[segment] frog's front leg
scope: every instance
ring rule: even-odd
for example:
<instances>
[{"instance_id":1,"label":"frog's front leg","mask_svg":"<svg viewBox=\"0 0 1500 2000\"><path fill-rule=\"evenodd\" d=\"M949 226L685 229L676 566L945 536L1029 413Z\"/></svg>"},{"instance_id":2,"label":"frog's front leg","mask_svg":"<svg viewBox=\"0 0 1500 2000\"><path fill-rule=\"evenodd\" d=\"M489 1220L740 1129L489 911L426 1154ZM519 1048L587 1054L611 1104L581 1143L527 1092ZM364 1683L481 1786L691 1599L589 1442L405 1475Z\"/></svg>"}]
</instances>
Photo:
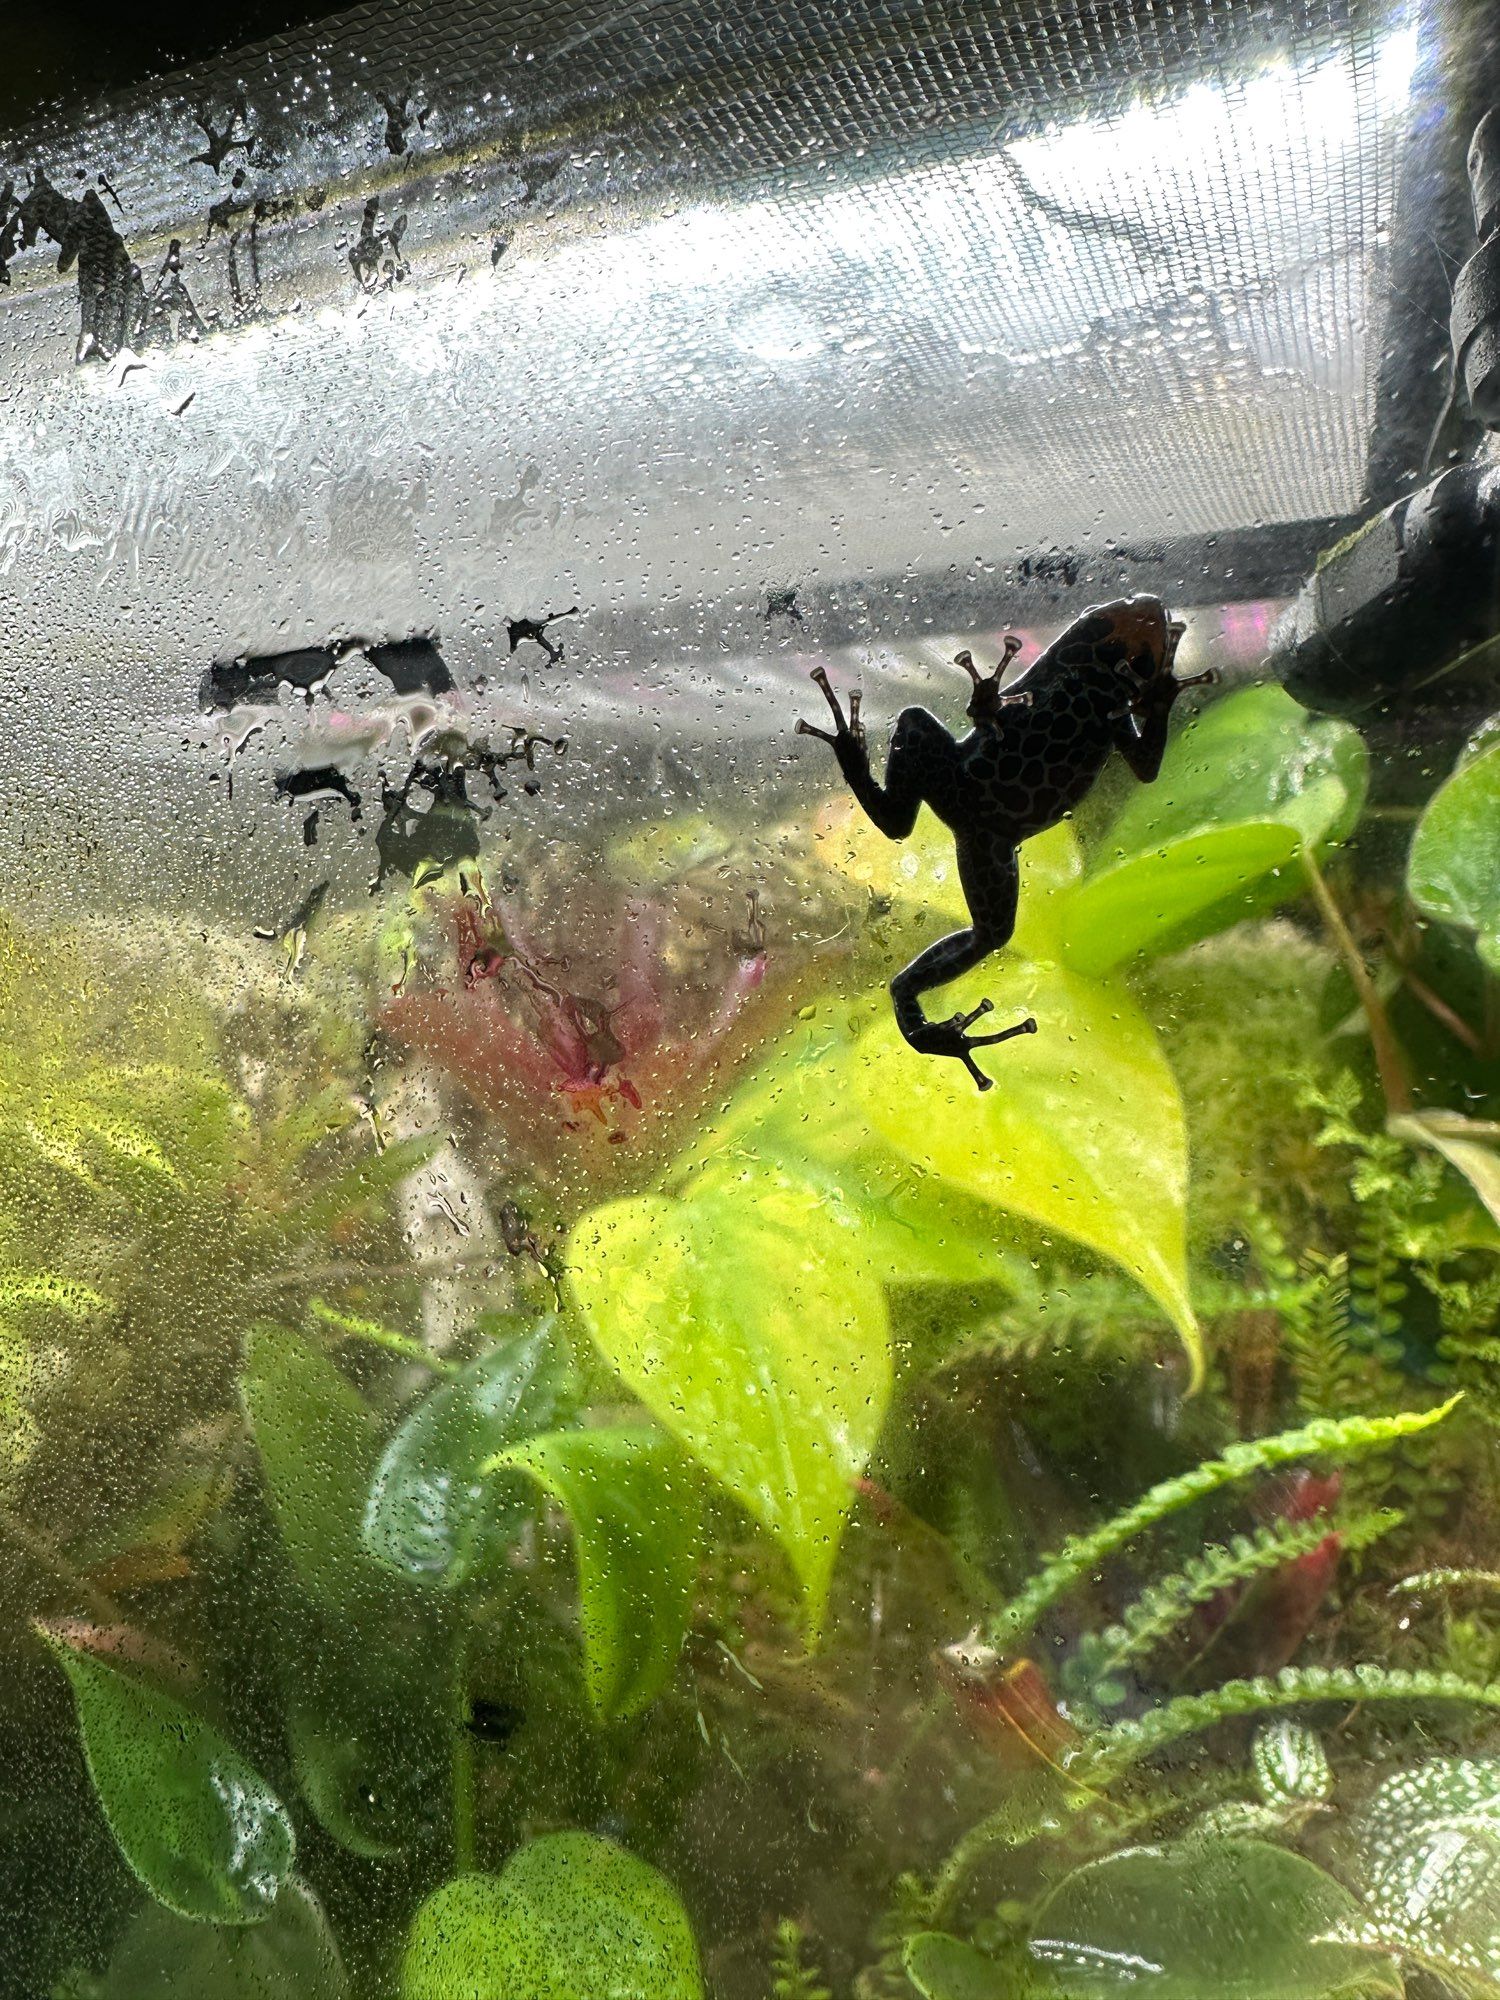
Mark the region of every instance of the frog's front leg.
<instances>
[{"instance_id":1,"label":"frog's front leg","mask_svg":"<svg viewBox=\"0 0 1500 2000\"><path fill-rule=\"evenodd\" d=\"M912 831L921 804L951 798L956 788L958 748L949 732L931 712L915 707L900 712L893 731L883 784L874 780L857 692L851 694L847 720L823 668L819 667L810 676L822 691L834 718L835 729L827 732L799 719L796 732L816 737L832 746L842 772L861 807L877 827L891 839L902 839Z\"/></svg>"},{"instance_id":2,"label":"frog's front leg","mask_svg":"<svg viewBox=\"0 0 1500 2000\"><path fill-rule=\"evenodd\" d=\"M1008 942L1014 929L1019 887L1019 865L1015 847L1000 837L960 837L957 852L960 876L972 918L971 928L950 934L923 952L897 975L890 985L897 1023L906 1041L917 1051L961 1059L981 1091L990 1089L994 1081L979 1069L970 1051L1037 1030L1032 1017L994 1034L971 1036L966 1031L974 1021L993 1009L987 998L969 1012L933 1022L923 1013L919 996L971 969Z\"/></svg>"}]
</instances>

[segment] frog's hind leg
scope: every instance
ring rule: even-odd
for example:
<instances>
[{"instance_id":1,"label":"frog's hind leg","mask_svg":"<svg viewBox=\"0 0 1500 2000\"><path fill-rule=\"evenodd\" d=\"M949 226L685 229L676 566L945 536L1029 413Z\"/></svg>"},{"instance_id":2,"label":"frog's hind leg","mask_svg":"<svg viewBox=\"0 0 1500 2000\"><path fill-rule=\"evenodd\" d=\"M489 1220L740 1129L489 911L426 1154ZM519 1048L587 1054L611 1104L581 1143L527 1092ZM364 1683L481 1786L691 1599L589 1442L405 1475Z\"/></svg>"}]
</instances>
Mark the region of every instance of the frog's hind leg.
<instances>
[{"instance_id":1,"label":"frog's hind leg","mask_svg":"<svg viewBox=\"0 0 1500 2000\"><path fill-rule=\"evenodd\" d=\"M963 1062L980 1090L991 1089L993 1081L980 1070L970 1051L1036 1031L1036 1021L1030 1017L1004 1030L977 1037L966 1032L973 1022L993 1010L987 998L969 1012L933 1022L923 1012L919 996L971 969L1008 942L1014 927L1019 885L1019 865L1014 847L1000 841L979 843L960 841L958 851L960 873L973 921L971 927L938 940L899 973L890 985L897 1024L906 1041L919 1052L950 1056Z\"/></svg>"}]
</instances>

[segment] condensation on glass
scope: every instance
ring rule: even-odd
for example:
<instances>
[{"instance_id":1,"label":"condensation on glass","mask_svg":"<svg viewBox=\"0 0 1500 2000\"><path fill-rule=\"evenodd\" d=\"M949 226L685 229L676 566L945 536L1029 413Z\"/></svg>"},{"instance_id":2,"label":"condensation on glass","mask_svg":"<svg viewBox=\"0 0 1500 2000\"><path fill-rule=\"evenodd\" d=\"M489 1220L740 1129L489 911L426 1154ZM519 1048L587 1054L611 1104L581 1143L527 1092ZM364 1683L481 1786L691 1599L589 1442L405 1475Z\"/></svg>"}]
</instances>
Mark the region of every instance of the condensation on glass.
<instances>
[{"instance_id":1,"label":"condensation on glass","mask_svg":"<svg viewBox=\"0 0 1500 2000\"><path fill-rule=\"evenodd\" d=\"M375 5L9 137L0 174L0 1995L398 1995L404 2000L1489 1992L1500 1983L1500 37L1475 8L1429 2L845 7ZM898 712L928 708L954 733L997 662L1019 697L995 711L1029 797L1086 754L1043 708L1029 664L1092 605L1161 600L1159 627L1111 611L1078 653L1048 654L1111 732L1156 702L1166 753L1154 778L1116 758L1020 863L1015 935L951 987L982 1034L1027 1020L964 1065L907 1044L887 987L945 935L978 923L971 788L888 841L850 794L852 695L877 778ZM1154 694L1122 673L1120 632L1184 630L1156 645Z\"/></svg>"}]
</instances>

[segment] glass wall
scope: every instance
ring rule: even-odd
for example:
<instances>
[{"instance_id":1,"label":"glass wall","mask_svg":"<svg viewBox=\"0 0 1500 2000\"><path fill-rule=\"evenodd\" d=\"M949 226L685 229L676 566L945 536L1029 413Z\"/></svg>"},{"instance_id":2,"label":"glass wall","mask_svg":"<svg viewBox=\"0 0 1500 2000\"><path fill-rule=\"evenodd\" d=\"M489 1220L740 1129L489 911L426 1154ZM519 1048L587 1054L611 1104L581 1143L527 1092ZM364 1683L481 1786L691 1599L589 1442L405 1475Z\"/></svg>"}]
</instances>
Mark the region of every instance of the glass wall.
<instances>
[{"instance_id":1,"label":"glass wall","mask_svg":"<svg viewBox=\"0 0 1500 2000\"><path fill-rule=\"evenodd\" d=\"M0 195L0 773L0 1996L361 2000L1116 2000L1282 2000L1500 1992L1500 753L1492 728L1500 605L1500 124L1496 29L1469 5L1246 1L583 7L376 3L8 134Z\"/></svg>"}]
</instances>

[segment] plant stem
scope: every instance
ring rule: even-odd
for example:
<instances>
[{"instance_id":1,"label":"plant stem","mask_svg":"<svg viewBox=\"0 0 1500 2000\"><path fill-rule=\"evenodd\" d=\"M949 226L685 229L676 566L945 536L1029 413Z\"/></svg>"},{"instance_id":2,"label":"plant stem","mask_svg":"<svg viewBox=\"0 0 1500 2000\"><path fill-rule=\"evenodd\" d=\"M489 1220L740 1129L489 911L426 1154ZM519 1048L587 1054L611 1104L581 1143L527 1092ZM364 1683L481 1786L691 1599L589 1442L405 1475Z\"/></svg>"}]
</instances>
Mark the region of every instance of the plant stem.
<instances>
[{"instance_id":1,"label":"plant stem","mask_svg":"<svg viewBox=\"0 0 1500 2000\"><path fill-rule=\"evenodd\" d=\"M97 1587L70 1565L63 1555L43 1536L34 1531L8 1508L0 1508L0 1529L39 1564L59 1579L96 1620L105 1625L130 1623L121 1606L106 1592Z\"/></svg>"},{"instance_id":2,"label":"plant stem","mask_svg":"<svg viewBox=\"0 0 1500 2000\"><path fill-rule=\"evenodd\" d=\"M476 1866L476 1821L475 1744L467 1728L461 1726L455 1734L452 1775L453 1801L453 1836L455 1869L461 1873L473 1872Z\"/></svg>"},{"instance_id":3,"label":"plant stem","mask_svg":"<svg viewBox=\"0 0 1500 2000\"><path fill-rule=\"evenodd\" d=\"M308 1307L313 1316L342 1336L366 1341L412 1360L439 1374L454 1378L461 1373L460 1365L442 1356L436 1355L422 1342L364 1318L330 1307L321 1298L313 1298Z\"/></svg>"},{"instance_id":4,"label":"plant stem","mask_svg":"<svg viewBox=\"0 0 1500 2000\"><path fill-rule=\"evenodd\" d=\"M966 1881L991 1850L997 1847L1019 1847L1056 1830L1050 1818L1039 1812L1029 1827L1013 1802L1001 1806L974 1825L955 1845L934 1881L927 1916L932 1928L944 1928L959 1902ZM1057 1802L1059 1813L1078 1811L1087 1805L1113 1805L1100 1791L1063 1778L1064 1789Z\"/></svg>"},{"instance_id":5,"label":"plant stem","mask_svg":"<svg viewBox=\"0 0 1500 2000\"><path fill-rule=\"evenodd\" d=\"M454 1859L456 1871L462 1873L474 1872L477 1864L477 1812L475 1759L476 1745L468 1727L470 1709L468 1662L471 1628L466 1620L456 1643L454 1664L455 1724L451 1774Z\"/></svg>"},{"instance_id":6,"label":"plant stem","mask_svg":"<svg viewBox=\"0 0 1500 2000\"><path fill-rule=\"evenodd\" d=\"M1354 938L1311 852L1304 846L1302 860L1315 901L1349 971L1368 1024L1373 1053L1389 1112L1393 1115L1410 1112L1415 1106L1405 1061L1388 1014Z\"/></svg>"}]
</instances>

